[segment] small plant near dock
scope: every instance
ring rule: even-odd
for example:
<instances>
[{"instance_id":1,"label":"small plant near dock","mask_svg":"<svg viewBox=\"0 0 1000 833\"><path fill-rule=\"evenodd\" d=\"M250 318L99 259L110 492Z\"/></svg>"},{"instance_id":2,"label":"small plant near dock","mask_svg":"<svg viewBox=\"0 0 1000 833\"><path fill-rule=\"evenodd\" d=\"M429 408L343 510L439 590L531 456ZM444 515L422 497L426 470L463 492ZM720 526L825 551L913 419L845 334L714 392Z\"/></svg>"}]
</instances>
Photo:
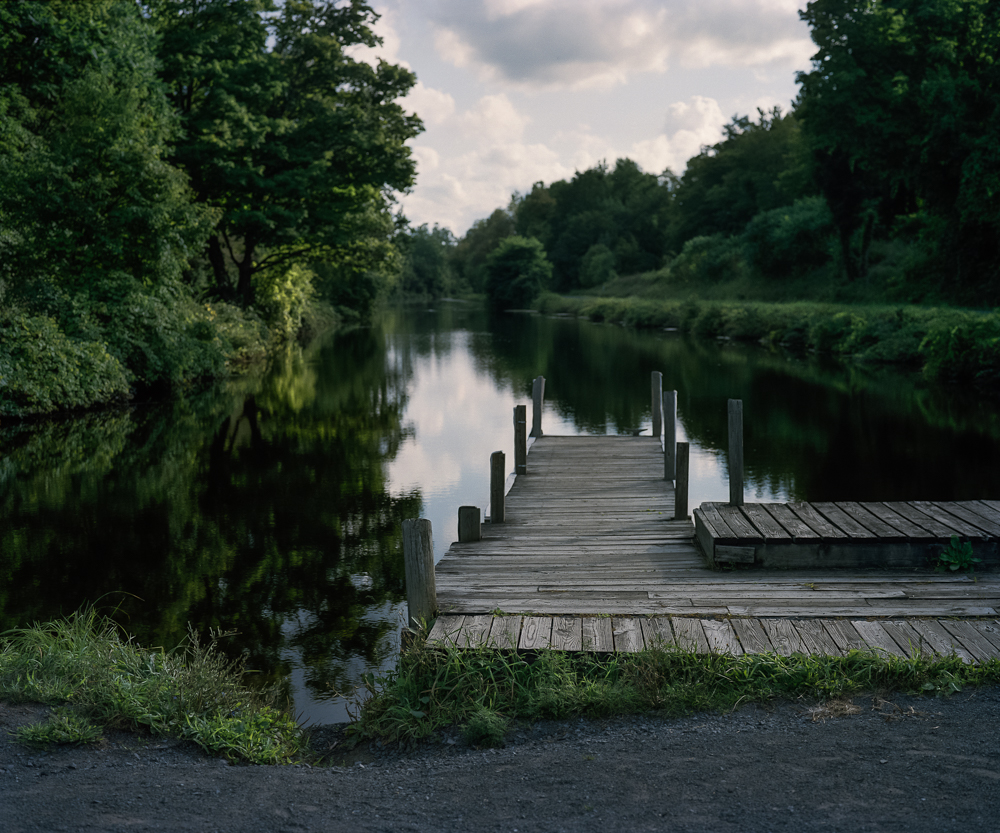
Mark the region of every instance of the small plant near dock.
<instances>
[{"instance_id":1,"label":"small plant near dock","mask_svg":"<svg viewBox=\"0 0 1000 833\"><path fill-rule=\"evenodd\" d=\"M217 640L227 634L215 633L209 645L202 645L193 631L185 644L173 652L141 648L114 623L88 609L62 619L0 634L0 700L35 702L55 706L47 722L20 729L18 739L33 745L56 743L89 743L100 740L104 727L149 731L153 734L191 740L209 752L254 763L280 763L294 761L304 748L303 734L293 719L275 706L275 692L255 691L243 683L244 663L226 658L217 649Z\"/></svg>"},{"instance_id":2,"label":"small plant near dock","mask_svg":"<svg viewBox=\"0 0 1000 833\"><path fill-rule=\"evenodd\" d=\"M974 557L972 545L969 541L961 542L958 535L953 535L948 546L944 548L938 557L935 567L938 572L955 571L964 571L973 572L975 563L980 563L982 559Z\"/></svg>"}]
</instances>

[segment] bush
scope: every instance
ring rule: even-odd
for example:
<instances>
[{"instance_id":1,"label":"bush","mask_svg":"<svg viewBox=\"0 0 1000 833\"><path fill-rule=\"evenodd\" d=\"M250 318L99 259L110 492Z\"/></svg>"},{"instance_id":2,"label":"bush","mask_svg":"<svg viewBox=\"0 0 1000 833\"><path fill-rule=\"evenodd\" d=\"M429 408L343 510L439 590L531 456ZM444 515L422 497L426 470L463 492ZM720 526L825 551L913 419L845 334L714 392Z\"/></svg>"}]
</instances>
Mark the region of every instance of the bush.
<instances>
[{"instance_id":1,"label":"bush","mask_svg":"<svg viewBox=\"0 0 1000 833\"><path fill-rule=\"evenodd\" d=\"M528 308L550 282L552 275L552 266L546 256L543 246L537 239L513 236L503 240L486 260L487 276L485 290L491 306L496 309Z\"/></svg>"},{"instance_id":2,"label":"bush","mask_svg":"<svg viewBox=\"0 0 1000 833\"><path fill-rule=\"evenodd\" d=\"M832 215L823 197L810 197L798 200L793 205L758 213L747 225L743 235L749 260L758 271L767 276L786 277L801 275L828 262L831 256Z\"/></svg>"},{"instance_id":3,"label":"bush","mask_svg":"<svg viewBox=\"0 0 1000 833\"><path fill-rule=\"evenodd\" d=\"M689 283L696 284L715 283L737 279L745 274L748 268L744 242L741 237L716 234L711 236L694 237L686 242L680 254L670 266L670 282L675 283Z\"/></svg>"}]
</instances>

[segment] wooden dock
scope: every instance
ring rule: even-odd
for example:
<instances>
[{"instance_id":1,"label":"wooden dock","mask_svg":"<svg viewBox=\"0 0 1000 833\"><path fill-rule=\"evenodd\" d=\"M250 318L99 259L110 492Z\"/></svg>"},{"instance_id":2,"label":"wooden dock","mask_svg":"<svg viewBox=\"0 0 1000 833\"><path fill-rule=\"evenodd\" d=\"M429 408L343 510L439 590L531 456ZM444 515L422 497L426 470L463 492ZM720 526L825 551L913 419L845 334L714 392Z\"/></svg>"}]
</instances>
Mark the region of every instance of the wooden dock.
<instances>
[{"instance_id":1,"label":"wooden dock","mask_svg":"<svg viewBox=\"0 0 1000 833\"><path fill-rule=\"evenodd\" d=\"M835 568L881 568L916 569L930 567L954 535L970 543L982 569L999 566L998 543L1000 539L1000 501L984 500L951 502L912 501L908 502L876 502L754 503L736 506L707 502L693 512L697 538L708 559L715 564L736 563L782 569Z\"/></svg>"},{"instance_id":2,"label":"wooden dock","mask_svg":"<svg viewBox=\"0 0 1000 833\"><path fill-rule=\"evenodd\" d=\"M428 638L463 647L482 644L514 650L633 651L658 643L735 654L759 652L841 654L856 648L908 656L913 650L957 655L972 663L1000 656L1000 574L965 575L937 573L926 567L926 547L945 545L951 533L967 536L975 525L979 550L997 542L985 523L991 503L941 505L851 504L725 507L707 504L694 512L701 539L708 531L707 559L695 541L695 525L682 509L675 520L674 482L666 478L664 446L659 437L584 436L570 437L538 436L526 457L516 454L519 475L509 479L506 497L494 469L492 499L502 499L498 522L481 525L481 539L454 544L431 572L438 615ZM729 546L745 559L799 545L827 554L851 542L861 547L924 547L921 570L835 570L835 558L806 569L720 569ZM897 516L896 535L863 524L866 535L849 525L835 535L812 518L810 510L828 521L834 510L857 523L862 510L889 527ZM731 512L739 510L749 537L733 535L738 526ZM525 424L523 411L515 411L515 427ZM678 467L678 489L687 489ZM984 521L973 525L969 512Z\"/></svg>"}]
</instances>

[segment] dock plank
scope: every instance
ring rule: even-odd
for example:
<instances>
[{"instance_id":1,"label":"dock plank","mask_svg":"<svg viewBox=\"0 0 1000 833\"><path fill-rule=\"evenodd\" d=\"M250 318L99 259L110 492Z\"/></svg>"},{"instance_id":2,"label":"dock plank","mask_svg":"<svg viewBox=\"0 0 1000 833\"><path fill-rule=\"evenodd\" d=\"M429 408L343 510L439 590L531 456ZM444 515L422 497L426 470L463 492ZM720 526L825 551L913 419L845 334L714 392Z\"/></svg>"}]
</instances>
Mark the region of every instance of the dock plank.
<instances>
[{"instance_id":1,"label":"dock plank","mask_svg":"<svg viewBox=\"0 0 1000 833\"><path fill-rule=\"evenodd\" d=\"M911 625L918 634L933 651L942 656L956 655L967 664L973 663L977 660L962 644L959 640L954 637L937 621L920 619L910 620Z\"/></svg>"},{"instance_id":2,"label":"dock plank","mask_svg":"<svg viewBox=\"0 0 1000 833\"><path fill-rule=\"evenodd\" d=\"M766 632L757 620L749 618L737 618L731 620L732 624L741 644L744 653L752 654L757 653L771 653L774 649Z\"/></svg>"},{"instance_id":3,"label":"dock plank","mask_svg":"<svg viewBox=\"0 0 1000 833\"><path fill-rule=\"evenodd\" d=\"M612 622L612 631L615 651L632 653L641 651L644 646L640 622L636 617L613 617Z\"/></svg>"},{"instance_id":4,"label":"dock plank","mask_svg":"<svg viewBox=\"0 0 1000 833\"><path fill-rule=\"evenodd\" d=\"M519 650L537 650L549 648L551 644L552 624L552 617L525 616L523 620L520 638L518 645Z\"/></svg>"},{"instance_id":5,"label":"dock plank","mask_svg":"<svg viewBox=\"0 0 1000 833\"><path fill-rule=\"evenodd\" d=\"M523 616L494 616L492 621L487 646L501 650L517 650Z\"/></svg>"},{"instance_id":6,"label":"dock plank","mask_svg":"<svg viewBox=\"0 0 1000 833\"><path fill-rule=\"evenodd\" d=\"M582 651L582 621L580 617L560 616L553 618L551 645L552 649L563 651Z\"/></svg>"},{"instance_id":7,"label":"dock plank","mask_svg":"<svg viewBox=\"0 0 1000 833\"><path fill-rule=\"evenodd\" d=\"M675 617L671 619L676 643L681 650L703 653L709 653L709 645L700 620L693 618Z\"/></svg>"},{"instance_id":8,"label":"dock plank","mask_svg":"<svg viewBox=\"0 0 1000 833\"><path fill-rule=\"evenodd\" d=\"M775 652L784 656L791 656L795 654L807 654L808 650L790 620L774 618L763 618L759 621L774 648Z\"/></svg>"},{"instance_id":9,"label":"dock plank","mask_svg":"<svg viewBox=\"0 0 1000 833\"><path fill-rule=\"evenodd\" d=\"M661 648L668 649L676 647L669 617L653 617L640 620L641 627L644 643L647 648Z\"/></svg>"},{"instance_id":10,"label":"dock plank","mask_svg":"<svg viewBox=\"0 0 1000 833\"><path fill-rule=\"evenodd\" d=\"M583 617L582 622L582 642L584 650L599 653L611 653L614 649L614 642L611 622L610 618L590 617Z\"/></svg>"},{"instance_id":11,"label":"dock plank","mask_svg":"<svg viewBox=\"0 0 1000 833\"><path fill-rule=\"evenodd\" d=\"M743 652L741 645L733 626L729 620L716 620L706 619L701 622L710 650L715 653L728 654L739 657Z\"/></svg>"}]
</instances>

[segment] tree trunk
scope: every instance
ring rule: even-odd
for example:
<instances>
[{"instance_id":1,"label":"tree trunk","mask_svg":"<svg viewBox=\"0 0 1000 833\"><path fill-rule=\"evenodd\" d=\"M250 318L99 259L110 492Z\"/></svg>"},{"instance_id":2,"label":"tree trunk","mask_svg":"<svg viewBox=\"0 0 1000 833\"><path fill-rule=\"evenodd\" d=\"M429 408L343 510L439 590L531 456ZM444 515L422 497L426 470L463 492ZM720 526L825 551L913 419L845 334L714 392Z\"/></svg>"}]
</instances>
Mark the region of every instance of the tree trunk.
<instances>
[{"instance_id":1,"label":"tree trunk","mask_svg":"<svg viewBox=\"0 0 1000 833\"><path fill-rule=\"evenodd\" d=\"M255 300L255 295L252 281L253 269L253 256L255 244L246 239L242 261L237 262L238 274L238 280L236 290L237 296L243 309L247 309L252 306Z\"/></svg>"},{"instance_id":2,"label":"tree trunk","mask_svg":"<svg viewBox=\"0 0 1000 833\"><path fill-rule=\"evenodd\" d=\"M222 298L232 298L232 288L221 243L217 235L213 234L208 239L208 258L212 268L218 292Z\"/></svg>"}]
</instances>

